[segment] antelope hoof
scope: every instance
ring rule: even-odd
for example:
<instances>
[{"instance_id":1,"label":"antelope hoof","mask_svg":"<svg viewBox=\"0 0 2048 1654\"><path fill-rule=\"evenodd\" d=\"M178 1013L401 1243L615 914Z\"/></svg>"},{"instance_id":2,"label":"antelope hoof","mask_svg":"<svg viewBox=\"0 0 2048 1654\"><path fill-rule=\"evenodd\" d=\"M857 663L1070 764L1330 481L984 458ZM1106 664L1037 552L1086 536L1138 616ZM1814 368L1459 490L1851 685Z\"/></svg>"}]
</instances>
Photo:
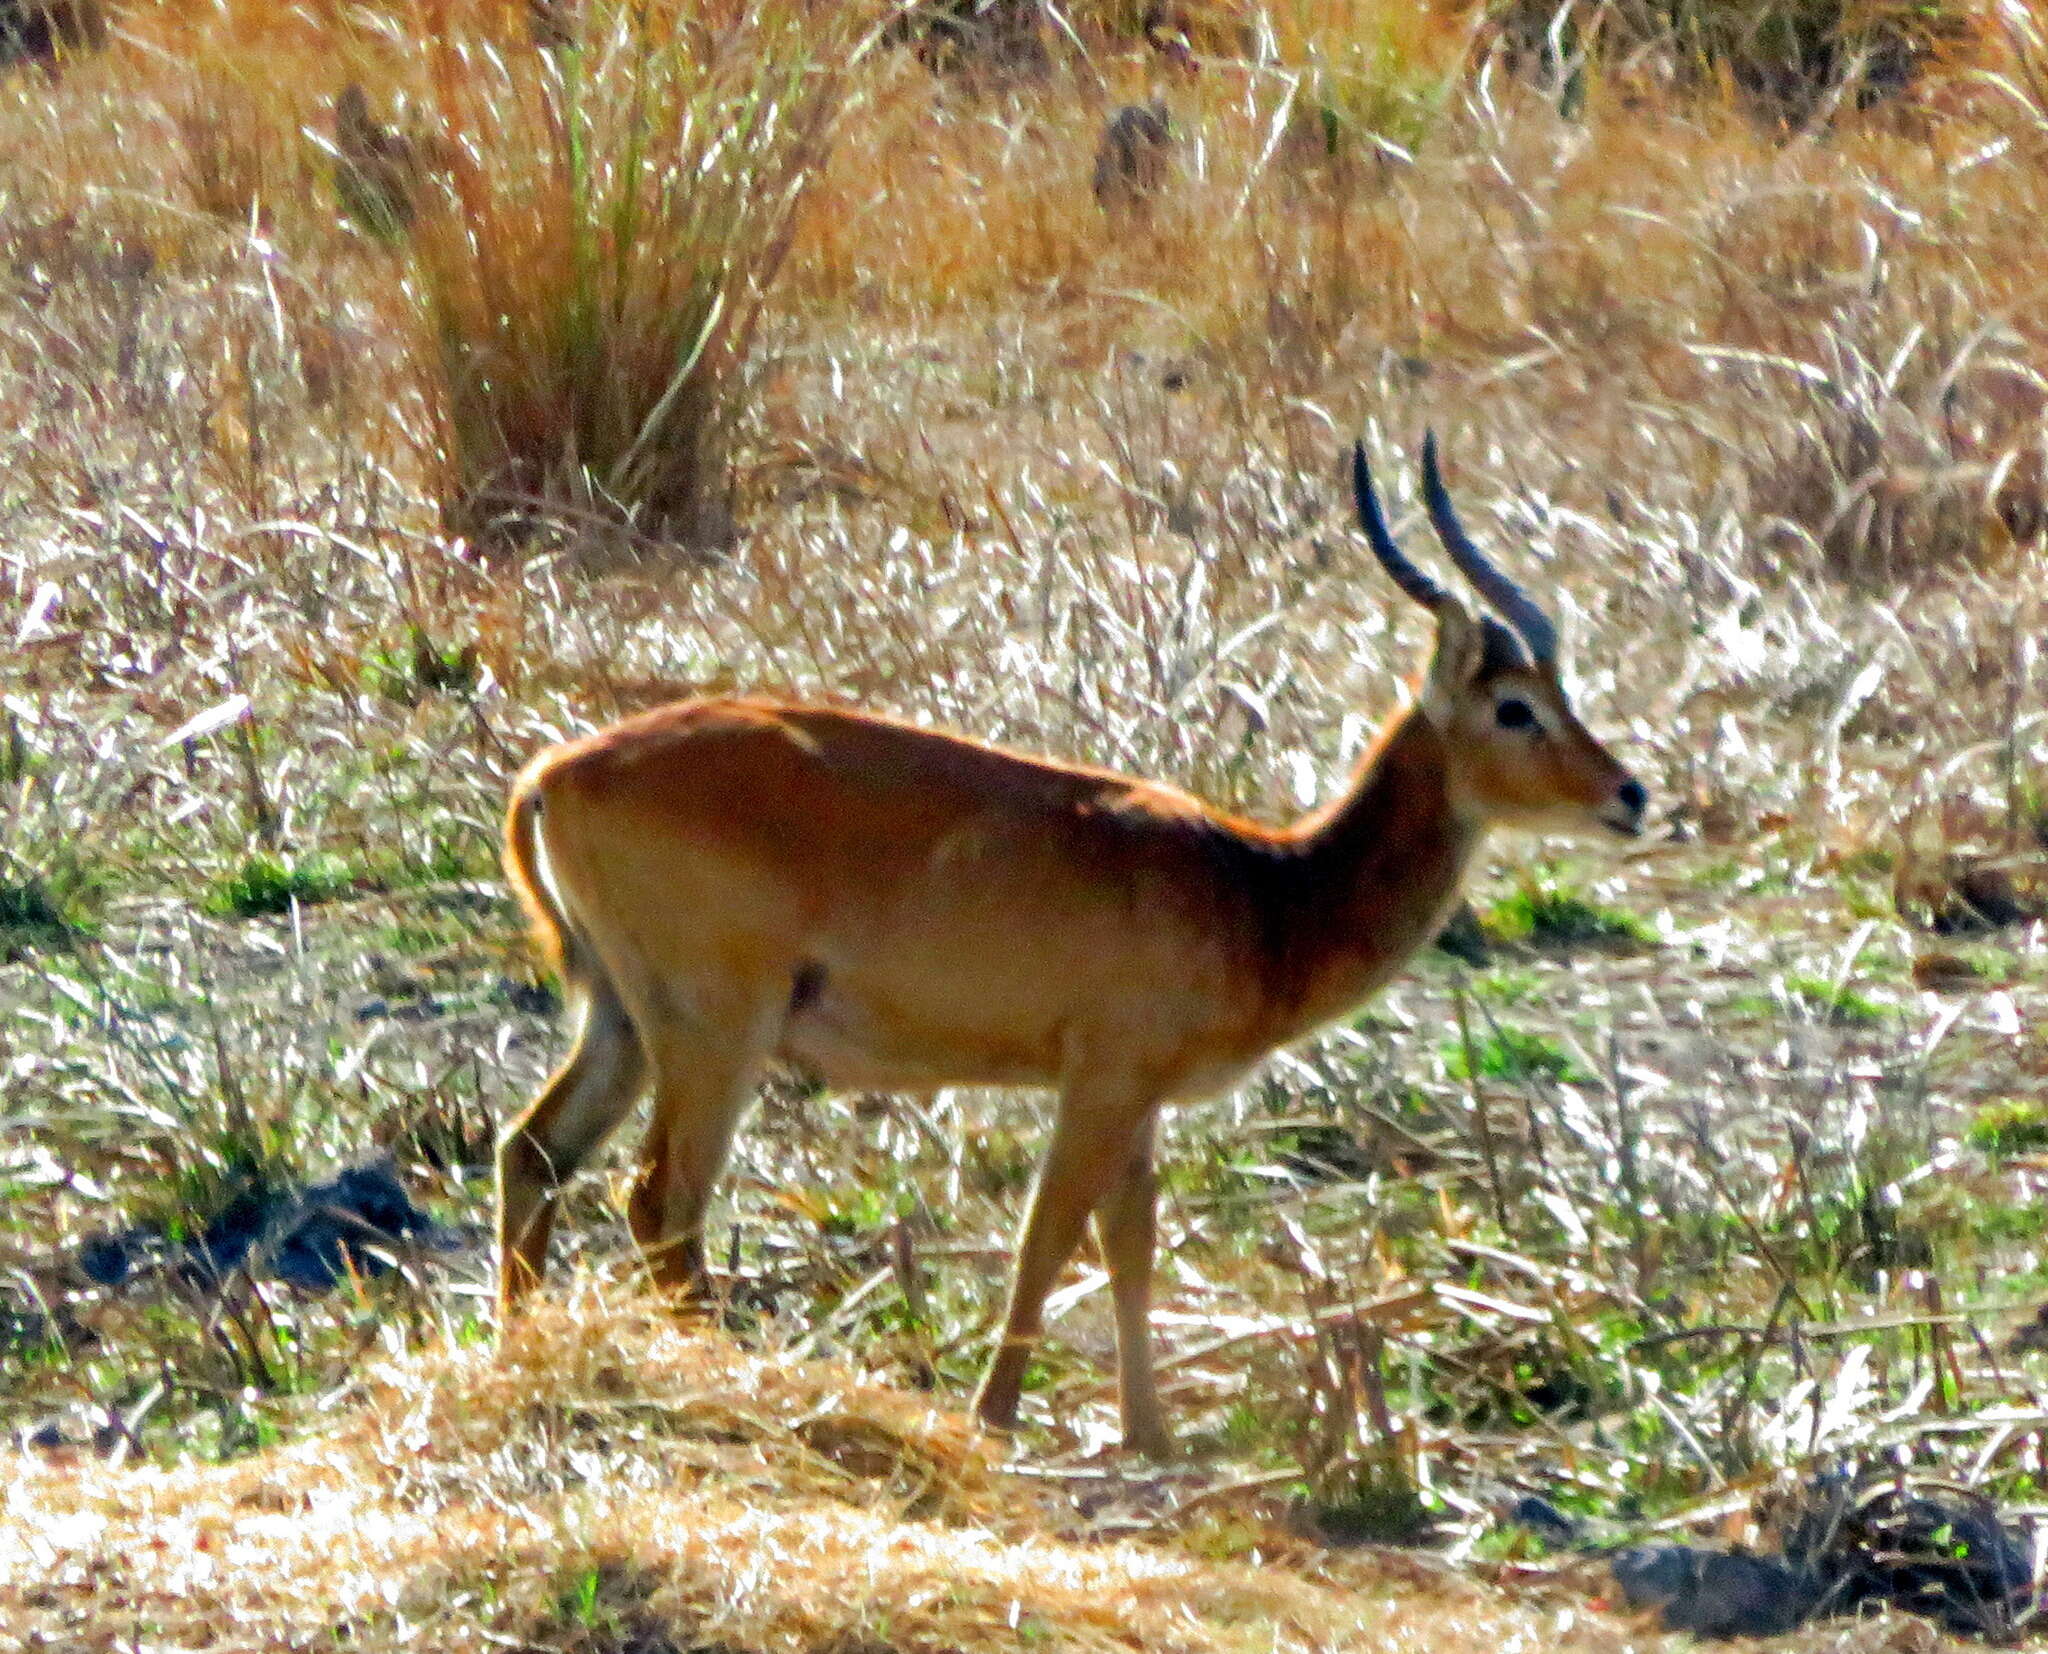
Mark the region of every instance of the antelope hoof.
<instances>
[{"instance_id":1,"label":"antelope hoof","mask_svg":"<svg viewBox=\"0 0 2048 1654\"><path fill-rule=\"evenodd\" d=\"M664 1310L677 1321L692 1325L711 1325L722 1321L727 1298L710 1275L684 1279L667 1279L659 1271L651 1271L650 1283Z\"/></svg>"}]
</instances>

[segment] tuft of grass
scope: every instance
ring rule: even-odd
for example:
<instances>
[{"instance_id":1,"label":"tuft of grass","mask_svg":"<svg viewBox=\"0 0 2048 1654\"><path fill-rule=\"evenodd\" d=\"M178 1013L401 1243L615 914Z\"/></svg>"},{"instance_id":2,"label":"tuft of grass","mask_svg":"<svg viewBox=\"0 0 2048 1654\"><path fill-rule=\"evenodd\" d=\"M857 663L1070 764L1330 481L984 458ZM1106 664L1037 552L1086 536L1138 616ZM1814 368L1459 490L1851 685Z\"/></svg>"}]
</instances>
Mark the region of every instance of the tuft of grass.
<instances>
[{"instance_id":1,"label":"tuft of grass","mask_svg":"<svg viewBox=\"0 0 2048 1654\"><path fill-rule=\"evenodd\" d=\"M1971 1119L1965 1131L1966 1141L1994 1159L2003 1159L2048 1149L2048 1104L2033 1098L2008 1098L1985 1105Z\"/></svg>"},{"instance_id":2,"label":"tuft of grass","mask_svg":"<svg viewBox=\"0 0 2048 1654\"><path fill-rule=\"evenodd\" d=\"M1369 1470L1355 1470L1348 1484L1323 1498L1310 1502L1303 1514L1326 1542L1336 1545L1414 1545L1424 1540L1436 1511L1413 1481L1396 1468L1375 1463Z\"/></svg>"},{"instance_id":3,"label":"tuft of grass","mask_svg":"<svg viewBox=\"0 0 2048 1654\"><path fill-rule=\"evenodd\" d=\"M729 537L729 451L767 298L790 247L794 221L849 93L848 68L858 49L850 8L817 9L786 0L701 12L598 0L586 9L579 51L512 50L464 30L446 2L424 5L425 113L439 129L440 188L425 190L411 238L409 288L418 308L415 366L439 422L445 515L469 532L493 532L550 517L624 525L643 537L718 547Z\"/></svg>"},{"instance_id":4,"label":"tuft of grass","mask_svg":"<svg viewBox=\"0 0 2048 1654\"><path fill-rule=\"evenodd\" d=\"M210 888L201 904L203 911L217 917L255 917L283 914L295 904L306 906L330 900L351 890L357 881L353 870L339 856L317 851L290 861L268 851L252 854Z\"/></svg>"},{"instance_id":5,"label":"tuft of grass","mask_svg":"<svg viewBox=\"0 0 2048 1654\"><path fill-rule=\"evenodd\" d=\"M442 694L461 696L473 693L481 678L481 664L476 644L470 642L441 644L421 628L413 627L404 648L377 648L364 651L360 665L362 681L367 690L410 707L432 696Z\"/></svg>"},{"instance_id":6,"label":"tuft of grass","mask_svg":"<svg viewBox=\"0 0 2048 1654\"><path fill-rule=\"evenodd\" d=\"M1543 978L1532 970L1495 967L1476 974L1470 979L1470 988L1475 997L1495 1006L1508 1007L1540 1001L1543 989Z\"/></svg>"},{"instance_id":7,"label":"tuft of grass","mask_svg":"<svg viewBox=\"0 0 2048 1654\"><path fill-rule=\"evenodd\" d=\"M187 18L141 15L139 36L162 55L162 68L172 77L163 99L190 200L199 212L235 230L273 234L283 221L301 223L305 205L319 199L319 157L301 128L331 68L331 46L305 16L258 0L215 0Z\"/></svg>"},{"instance_id":8,"label":"tuft of grass","mask_svg":"<svg viewBox=\"0 0 2048 1654\"><path fill-rule=\"evenodd\" d=\"M1569 886L1528 880L1490 909L1484 920L1485 929L1500 940L1557 948L1592 945L1613 947L1654 946L1658 939L1655 931L1635 915L1596 901Z\"/></svg>"},{"instance_id":9,"label":"tuft of grass","mask_svg":"<svg viewBox=\"0 0 2048 1654\"><path fill-rule=\"evenodd\" d=\"M1445 1069L1454 1079L1469 1080L1476 1070L1480 1078L1517 1081L1539 1078L1570 1083L1588 1083L1589 1077L1559 1043L1540 1033L1504 1026L1473 1040L1469 1054L1463 1042L1452 1042L1444 1048Z\"/></svg>"},{"instance_id":10,"label":"tuft of grass","mask_svg":"<svg viewBox=\"0 0 2048 1654\"><path fill-rule=\"evenodd\" d=\"M1409 151L1427 135L1445 101L1461 63L1466 36L1462 22L1447 11L1421 6L1388 6L1381 0L1271 0L1253 11L1263 56L1275 66L1288 85L1290 145L1298 159L1321 160L1346 169L1387 146Z\"/></svg>"},{"instance_id":11,"label":"tuft of grass","mask_svg":"<svg viewBox=\"0 0 2048 1654\"><path fill-rule=\"evenodd\" d=\"M1785 980L1785 988L1796 1000L1818 1014L1825 1020L1837 1026L1873 1026L1884 1022L1888 1013L1882 1005L1845 984L1838 985L1821 978L1805 975L1790 975Z\"/></svg>"},{"instance_id":12,"label":"tuft of grass","mask_svg":"<svg viewBox=\"0 0 2048 1654\"><path fill-rule=\"evenodd\" d=\"M36 950L67 946L92 934L92 927L82 913L79 881L30 872L18 878L0 878L0 961L12 961Z\"/></svg>"},{"instance_id":13,"label":"tuft of grass","mask_svg":"<svg viewBox=\"0 0 2048 1654\"><path fill-rule=\"evenodd\" d=\"M1623 0L1595 5L1581 0L1504 0L1491 14L1518 57L1538 62L1552 79L1574 84L1592 59L1613 66L1659 61L1676 81L1703 93L1731 85L1754 113L1801 126L1844 109L1859 110L1910 91L1930 67L1968 47L1984 24L1967 7L1916 0Z\"/></svg>"}]
</instances>

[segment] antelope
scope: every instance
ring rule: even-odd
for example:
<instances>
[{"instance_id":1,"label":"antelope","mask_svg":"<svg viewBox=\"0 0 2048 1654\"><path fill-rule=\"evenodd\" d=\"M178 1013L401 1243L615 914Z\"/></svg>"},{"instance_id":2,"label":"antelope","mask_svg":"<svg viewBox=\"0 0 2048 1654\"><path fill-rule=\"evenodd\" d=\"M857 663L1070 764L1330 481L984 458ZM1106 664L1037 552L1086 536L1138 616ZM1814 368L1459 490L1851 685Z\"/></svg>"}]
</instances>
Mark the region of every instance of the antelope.
<instances>
[{"instance_id":1,"label":"antelope","mask_svg":"<svg viewBox=\"0 0 2048 1654\"><path fill-rule=\"evenodd\" d=\"M1157 782L1021 753L875 714L771 699L700 699L667 705L542 752L516 780L508 810L507 874L563 981L576 1026L572 1053L499 1140L498 1325L541 1280L560 1187L649 1089L653 1116L627 1202L628 1224L658 1286L690 1299L707 1290L703 1237L707 1205L759 1073L779 1059L834 1087L923 1092L950 1085L1044 1086L1058 1092L1052 1133L1021 1230L1002 1333L973 1403L984 1427L1011 1430L1047 1295L1091 1218L1111 1285L1122 1432L1126 1448L1155 1458L1170 1451L1148 1345L1155 1216L1154 1127L1163 1104L1226 1091L1275 1050L1356 1008L1437 933L1489 828L1507 826L1636 837L1648 794L1579 722L1560 680L1553 623L1465 534L1443 486L1432 434L1421 456L1427 513L1450 559L1497 614L1479 617L1402 553L1388 529L1361 444L1352 453L1355 502L1369 546L1399 589L1435 617L1435 651L1410 703L1384 726L1341 796L1288 827L1264 827Z\"/></svg>"}]
</instances>

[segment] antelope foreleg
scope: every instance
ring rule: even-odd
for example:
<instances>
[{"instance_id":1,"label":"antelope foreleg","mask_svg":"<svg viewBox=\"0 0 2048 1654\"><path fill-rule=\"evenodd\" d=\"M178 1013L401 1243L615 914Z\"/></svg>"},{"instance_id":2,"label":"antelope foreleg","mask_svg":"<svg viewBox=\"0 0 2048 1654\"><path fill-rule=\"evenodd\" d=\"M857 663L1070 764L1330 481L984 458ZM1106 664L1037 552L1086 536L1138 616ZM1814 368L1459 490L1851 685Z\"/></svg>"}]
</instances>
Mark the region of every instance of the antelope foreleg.
<instances>
[{"instance_id":1,"label":"antelope foreleg","mask_svg":"<svg viewBox=\"0 0 2048 1654\"><path fill-rule=\"evenodd\" d=\"M1073 1254L1091 1212L1126 1178L1138 1133L1150 1126L1151 1101L1132 1102L1126 1089L1105 1097L1102 1088L1073 1086L1062 1098L1052 1140L1042 1166L1022 1232L1002 1337L975 1397L974 1412L984 1425L1005 1430L1014 1426L1025 1370L1041 1334L1044 1303L1058 1275Z\"/></svg>"}]
</instances>

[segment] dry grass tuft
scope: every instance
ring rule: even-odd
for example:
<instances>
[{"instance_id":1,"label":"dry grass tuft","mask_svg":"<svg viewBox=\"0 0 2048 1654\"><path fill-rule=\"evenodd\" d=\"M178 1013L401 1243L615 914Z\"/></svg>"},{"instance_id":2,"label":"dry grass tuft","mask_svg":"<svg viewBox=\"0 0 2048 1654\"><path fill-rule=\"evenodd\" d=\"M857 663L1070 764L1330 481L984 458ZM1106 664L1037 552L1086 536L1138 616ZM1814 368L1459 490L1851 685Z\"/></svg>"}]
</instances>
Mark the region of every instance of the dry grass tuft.
<instances>
[{"instance_id":1,"label":"dry grass tuft","mask_svg":"<svg viewBox=\"0 0 2048 1654\"><path fill-rule=\"evenodd\" d=\"M430 194L410 239L410 283L423 313L417 365L440 416L450 519L472 533L553 513L624 523L645 537L721 547L729 538L728 452L765 303L790 245L794 220L849 90L847 76L864 40L857 8L834 8L829 21L791 0L698 10L594 3L580 19L581 49L567 54L462 33L445 5L423 11L424 101L446 156L444 189Z\"/></svg>"},{"instance_id":2,"label":"dry grass tuft","mask_svg":"<svg viewBox=\"0 0 2048 1654\"><path fill-rule=\"evenodd\" d=\"M1354 167L1370 162L1383 145L1401 155L1427 131L1464 64L1472 38L1471 22L1456 7L1436 3L1394 8L1369 0L1271 0L1253 10L1261 57L1286 85L1285 140L1301 159Z\"/></svg>"},{"instance_id":3,"label":"dry grass tuft","mask_svg":"<svg viewBox=\"0 0 2048 1654\"><path fill-rule=\"evenodd\" d=\"M1478 1649L1509 1633L1583 1648L1618 1646L1588 1626L1509 1606L1499 1595L1421 1570L1209 1563L1173 1547L1055 1536L1063 1519L1024 1482L1005 1479L952 1415L831 1364L743 1355L724 1339L680 1331L645 1304L591 1299L537 1317L503 1353L445 1348L371 1366L341 1422L259 1460L222 1468L110 1470L33 1458L15 1460L0 1499L0 1612L14 1635L91 1646L102 1627L142 1625L172 1644L231 1627L249 1647L341 1634L356 1648L524 1646L941 1649L1026 1641L1064 1647Z\"/></svg>"}]
</instances>

